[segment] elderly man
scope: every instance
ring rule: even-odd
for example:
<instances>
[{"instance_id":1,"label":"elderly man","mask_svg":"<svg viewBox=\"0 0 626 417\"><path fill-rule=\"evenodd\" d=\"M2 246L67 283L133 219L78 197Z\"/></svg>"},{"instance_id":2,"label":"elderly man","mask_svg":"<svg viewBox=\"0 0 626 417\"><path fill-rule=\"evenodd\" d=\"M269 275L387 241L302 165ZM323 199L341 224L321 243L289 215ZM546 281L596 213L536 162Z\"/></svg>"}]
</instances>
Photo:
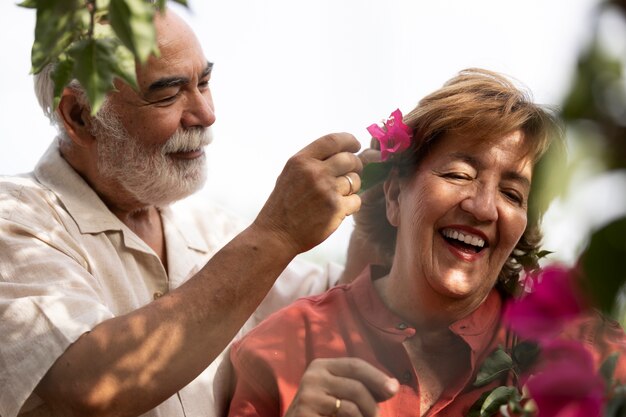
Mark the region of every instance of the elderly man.
<instances>
[{"instance_id":1,"label":"elderly man","mask_svg":"<svg viewBox=\"0 0 626 417\"><path fill-rule=\"evenodd\" d=\"M171 11L155 19L161 56L137 68L139 92L118 80L101 111L93 117L81 87L72 83L64 89L58 109L51 113L61 132L31 174L0 180L0 416L106 415L203 416L214 414L213 388L222 384L215 374L222 352L270 291L249 325L296 296L325 289L332 282L315 267L291 263L295 256L322 242L346 216L358 210L361 161L354 155L360 144L349 134L333 134L318 139L290 159L258 217L243 232L229 216L212 206L199 213L180 213L168 205L200 189L204 179L204 147L211 141L210 128L215 120L209 84L212 69L191 29ZM47 71L36 80L41 103L50 112L52 93ZM275 279L287 268L272 291Z\"/></svg>"}]
</instances>

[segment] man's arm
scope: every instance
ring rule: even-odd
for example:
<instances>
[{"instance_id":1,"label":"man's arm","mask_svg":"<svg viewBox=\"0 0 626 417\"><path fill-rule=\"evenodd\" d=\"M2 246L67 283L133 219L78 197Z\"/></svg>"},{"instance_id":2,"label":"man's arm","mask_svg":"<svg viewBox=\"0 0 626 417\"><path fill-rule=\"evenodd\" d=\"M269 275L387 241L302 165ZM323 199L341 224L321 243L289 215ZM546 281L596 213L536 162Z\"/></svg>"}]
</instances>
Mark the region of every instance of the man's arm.
<instances>
[{"instance_id":1,"label":"man's arm","mask_svg":"<svg viewBox=\"0 0 626 417\"><path fill-rule=\"evenodd\" d=\"M320 138L291 158L277 181L276 187L255 221L214 256L199 273L182 286L153 302L126 315L107 320L82 336L59 357L38 386L36 392L46 401L77 415L138 415L156 406L182 388L204 370L225 347L261 301L279 274L296 255L310 249L324 240L335 230L344 218L359 209L360 199L355 195L347 195L349 184L342 175L350 172L358 190L359 178L353 173L361 171L361 163L352 153L358 151L359 143L349 134L335 134Z\"/></svg>"}]
</instances>

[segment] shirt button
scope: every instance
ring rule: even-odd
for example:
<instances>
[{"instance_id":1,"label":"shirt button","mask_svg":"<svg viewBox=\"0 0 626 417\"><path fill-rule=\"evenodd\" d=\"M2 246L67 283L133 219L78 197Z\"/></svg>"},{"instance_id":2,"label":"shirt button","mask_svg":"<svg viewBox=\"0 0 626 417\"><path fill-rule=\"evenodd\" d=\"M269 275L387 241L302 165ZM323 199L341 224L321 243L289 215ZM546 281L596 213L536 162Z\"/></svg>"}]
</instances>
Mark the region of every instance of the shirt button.
<instances>
[{"instance_id":1,"label":"shirt button","mask_svg":"<svg viewBox=\"0 0 626 417\"><path fill-rule=\"evenodd\" d=\"M406 323L403 322L399 323L396 327L398 328L396 329L404 330L408 328L408 325Z\"/></svg>"},{"instance_id":2,"label":"shirt button","mask_svg":"<svg viewBox=\"0 0 626 417\"><path fill-rule=\"evenodd\" d=\"M163 293L159 291L156 291L153 295L153 299L156 300L162 296L163 296Z\"/></svg>"}]
</instances>

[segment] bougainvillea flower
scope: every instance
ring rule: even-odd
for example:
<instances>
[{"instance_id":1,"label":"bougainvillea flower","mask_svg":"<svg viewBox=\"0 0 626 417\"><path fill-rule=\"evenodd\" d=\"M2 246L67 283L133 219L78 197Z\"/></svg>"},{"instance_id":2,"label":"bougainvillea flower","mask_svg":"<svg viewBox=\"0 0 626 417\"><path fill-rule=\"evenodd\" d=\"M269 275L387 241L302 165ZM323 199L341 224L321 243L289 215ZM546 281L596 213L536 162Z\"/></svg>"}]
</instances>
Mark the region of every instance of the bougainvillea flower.
<instances>
[{"instance_id":1,"label":"bougainvillea flower","mask_svg":"<svg viewBox=\"0 0 626 417\"><path fill-rule=\"evenodd\" d=\"M410 146L412 133L411 129L403 122L401 110L395 109L387 120L383 122L383 128L376 124L370 125L367 129L370 134L379 141L381 150L381 160L386 161L390 155L399 153L405 150Z\"/></svg>"},{"instance_id":2,"label":"bougainvillea flower","mask_svg":"<svg viewBox=\"0 0 626 417\"><path fill-rule=\"evenodd\" d=\"M537 417L597 417L601 416L604 388L604 382L601 376L594 370L594 362L591 354L580 342L560 340L555 340L543 346L540 372L528 379L526 385L538 409Z\"/></svg>"},{"instance_id":3,"label":"bougainvillea flower","mask_svg":"<svg viewBox=\"0 0 626 417\"><path fill-rule=\"evenodd\" d=\"M510 301L505 308L504 320L519 336L540 341L549 339L560 332L567 321L578 317L583 309L583 304L576 290L573 275L567 268L560 266L550 266L539 273L535 280L533 291L519 299Z\"/></svg>"}]
</instances>

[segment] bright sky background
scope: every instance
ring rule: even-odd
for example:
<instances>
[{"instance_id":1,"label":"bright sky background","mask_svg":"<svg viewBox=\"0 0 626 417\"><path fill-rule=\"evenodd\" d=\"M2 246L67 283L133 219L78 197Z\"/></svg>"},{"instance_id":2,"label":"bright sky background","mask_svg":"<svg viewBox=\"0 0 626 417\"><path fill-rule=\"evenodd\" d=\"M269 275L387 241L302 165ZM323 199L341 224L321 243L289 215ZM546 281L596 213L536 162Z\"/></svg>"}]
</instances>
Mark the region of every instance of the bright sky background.
<instances>
[{"instance_id":1,"label":"bright sky background","mask_svg":"<svg viewBox=\"0 0 626 417\"><path fill-rule=\"evenodd\" d=\"M197 32L208 59L216 63L211 84L217 110L216 139L209 149L210 180L195 200L216 200L251 220L260 209L288 157L319 136L332 131L352 132L365 147L370 141L365 127L388 116L393 109L410 110L422 96L432 91L463 68L477 66L509 74L530 88L539 103L559 105L570 83L578 52L588 39L590 18L596 0L430 0L250 0L190 1L192 12L181 11ZM34 11L17 7L13 1L0 1L0 36L4 58L0 70L3 85L0 104L0 175L30 171L55 135L35 100L29 70L35 18ZM582 193L578 200L548 214L546 247L559 252L562 259L571 259L586 226L599 215L590 208L589 195ZM349 218L335 235L309 256L341 261L352 225ZM613 183L587 186L601 191L608 186L605 196L610 196Z\"/></svg>"}]
</instances>

